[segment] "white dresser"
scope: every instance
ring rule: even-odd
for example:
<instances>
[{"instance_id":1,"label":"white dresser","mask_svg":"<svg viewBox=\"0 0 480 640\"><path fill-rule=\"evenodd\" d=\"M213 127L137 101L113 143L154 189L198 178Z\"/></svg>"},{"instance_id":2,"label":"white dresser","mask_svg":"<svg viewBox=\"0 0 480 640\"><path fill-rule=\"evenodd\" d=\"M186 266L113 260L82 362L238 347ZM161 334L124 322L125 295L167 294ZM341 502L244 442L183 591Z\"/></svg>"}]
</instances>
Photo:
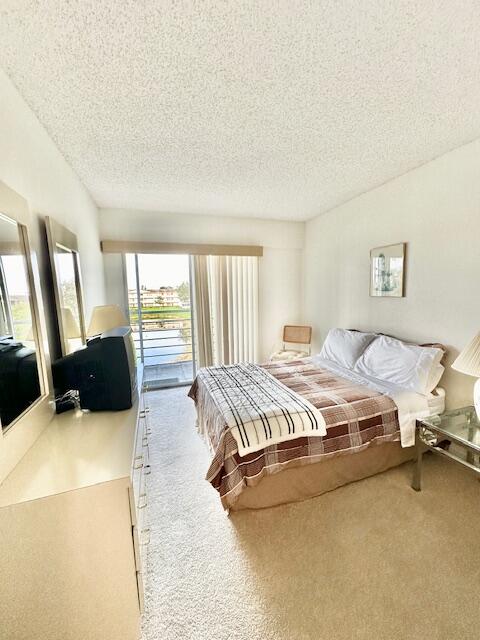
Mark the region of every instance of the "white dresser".
<instances>
[{"instance_id":1,"label":"white dresser","mask_svg":"<svg viewBox=\"0 0 480 640\"><path fill-rule=\"evenodd\" d=\"M139 401L128 411L90 413L68 412L55 417L0 487L0 640L136 640L139 636L139 620L143 605L142 558L148 532L143 525L146 502L145 476L149 471L148 448L148 408L144 402L148 394L140 393ZM139 387L143 390L141 369Z\"/></svg>"}]
</instances>

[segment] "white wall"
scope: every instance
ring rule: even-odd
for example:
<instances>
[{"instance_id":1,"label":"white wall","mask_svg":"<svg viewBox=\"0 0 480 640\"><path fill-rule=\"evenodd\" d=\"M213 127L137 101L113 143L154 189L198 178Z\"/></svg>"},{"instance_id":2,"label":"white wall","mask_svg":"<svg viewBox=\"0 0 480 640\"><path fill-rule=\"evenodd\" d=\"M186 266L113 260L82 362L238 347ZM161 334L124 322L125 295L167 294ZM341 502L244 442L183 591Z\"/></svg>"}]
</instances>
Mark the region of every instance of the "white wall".
<instances>
[{"instance_id":1,"label":"white wall","mask_svg":"<svg viewBox=\"0 0 480 640\"><path fill-rule=\"evenodd\" d=\"M48 280L48 257L43 222L44 215L49 215L78 235L87 320L93 306L103 303L105 290L102 259L99 245L98 222L98 212L94 202L47 133L6 75L0 69L0 179L26 199L33 215L29 231L30 241L38 256L50 342L53 345L54 313L46 291Z\"/></svg>"},{"instance_id":2,"label":"white wall","mask_svg":"<svg viewBox=\"0 0 480 640\"><path fill-rule=\"evenodd\" d=\"M100 234L102 239L175 242L242 244L263 245L265 255L260 259L259 276L259 349L261 359L265 359L281 340L281 330L284 324L299 322L302 314L301 307L302 256L304 223L272 221L248 218L172 214L152 212L104 209L100 211ZM109 302L124 304L121 260L118 255L104 256L107 287L107 298Z\"/></svg>"},{"instance_id":3,"label":"white wall","mask_svg":"<svg viewBox=\"0 0 480 640\"><path fill-rule=\"evenodd\" d=\"M319 347L328 329L335 326L381 331L411 340L442 342L449 347L449 363L480 328L480 141L476 141L439 158L308 222L305 229L304 286L304 302L305 320L314 326L316 346ZM398 242L407 242L406 275L406 298L369 298L369 252L371 248ZM441 384L448 389L448 406L471 404L473 379L448 368Z\"/></svg>"},{"instance_id":4,"label":"white wall","mask_svg":"<svg viewBox=\"0 0 480 640\"><path fill-rule=\"evenodd\" d=\"M0 179L27 200L30 208L29 239L39 267L46 327L52 355L57 342L54 308L48 291L50 280L48 256L43 219L45 215L49 215L78 235L87 317L92 307L104 301L104 284L103 265L99 245L98 222L98 211L92 200L45 130L4 73L0 69ZM35 407L11 429L0 434L0 482L22 457L38 436L51 418L52 408L45 402Z\"/></svg>"}]
</instances>

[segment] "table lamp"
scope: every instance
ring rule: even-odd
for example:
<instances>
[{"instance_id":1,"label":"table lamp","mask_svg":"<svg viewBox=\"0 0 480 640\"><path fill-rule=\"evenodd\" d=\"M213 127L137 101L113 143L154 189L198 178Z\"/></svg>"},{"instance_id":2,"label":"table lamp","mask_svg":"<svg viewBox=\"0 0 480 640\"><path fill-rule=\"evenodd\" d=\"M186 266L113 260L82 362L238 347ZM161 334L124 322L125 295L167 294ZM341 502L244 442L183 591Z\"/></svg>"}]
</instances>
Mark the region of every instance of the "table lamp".
<instances>
[{"instance_id":1,"label":"table lamp","mask_svg":"<svg viewBox=\"0 0 480 640\"><path fill-rule=\"evenodd\" d=\"M74 339L82 337L79 325L73 314L71 308L66 307L62 307L61 311L62 313L62 323L64 334L66 339Z\"/></svg>"},{"instance_id":2,"label":"table lamp","mask_svg":"<svg viewBox=\"0 0 480 640\"><path fill-rule=\"evenodd\" d=\"M465 374L476 377L477 379L474 386L474 404L478 419L480 420L480 332L471 341L461 352L451 366L454 369Z\"/></svg>"},{"instance_id":3,"label":"table lamp","mask_svg":"<svg viewBox=\"0 0 480 640\"><path fill-rule=\"evenodd\" d=\"M118 305L105 305L94 307L87 332L88 337L100 334L111 329L123 326L129 326L129 322L124 313Z\"/></svg>"},{"instance_id":4,"label":"table lamp","mask_svg":"<svg viewBox=\"0 0 480 640\"><path fill-rule=\"evenodd\" d=\"M65 343L64 346L66 353L68 354L73 352L82 346L83 342L82 338L83 338L79 325L70 307L61 307L63 338Z\"/></svg>"}]
</instances>

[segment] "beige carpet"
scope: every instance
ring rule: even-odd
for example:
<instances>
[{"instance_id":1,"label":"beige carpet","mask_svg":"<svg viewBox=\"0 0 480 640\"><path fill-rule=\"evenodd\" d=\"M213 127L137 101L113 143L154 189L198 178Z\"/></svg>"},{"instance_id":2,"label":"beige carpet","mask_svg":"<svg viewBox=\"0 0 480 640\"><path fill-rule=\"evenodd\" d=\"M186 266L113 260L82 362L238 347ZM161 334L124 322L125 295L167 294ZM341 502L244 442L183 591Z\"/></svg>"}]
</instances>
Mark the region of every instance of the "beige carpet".
<instances>
[{"instance_id":1,"label":"beige carpet","mask_svg":"<svg viewBox=\"0 0 480 640\"><path fill-rule=\"evenodd\" d=\"M417 494L409 487L411 471L409 464L305 502L262 511L237 513L227 518L214 491L203 478L208 465L208 454L194 427L195 411L183 388L150 393L152 430L148 517L151 528L151 542L147 555L145 640L354 640L477 639L480 635L480 486L473 474L430 454L424 460L424 490Z\"/></svg>"}]
</instances>

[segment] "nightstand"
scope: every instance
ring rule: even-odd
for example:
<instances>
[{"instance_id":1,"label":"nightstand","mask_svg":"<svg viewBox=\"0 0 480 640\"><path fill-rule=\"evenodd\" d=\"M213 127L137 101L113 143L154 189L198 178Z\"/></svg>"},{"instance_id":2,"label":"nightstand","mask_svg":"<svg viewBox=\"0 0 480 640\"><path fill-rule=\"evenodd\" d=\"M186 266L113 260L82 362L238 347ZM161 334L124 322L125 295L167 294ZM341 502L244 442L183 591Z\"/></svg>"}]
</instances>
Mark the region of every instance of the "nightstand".
<instances>
[{"instance_id":1,"label":"nightstand","mask_svg":"<svg viewBox=\"0 0 480 640\"><path fill-rule=\"evenodd\" d=\"M416 457L412 484L412 488L417 491L421 491L422 461L423 453L426 448L468 468L480 476L480 424L473 406L469 406L446 412L437 416L433 416L417 420L415 441Z\"/></svg>"}]
</instances>

